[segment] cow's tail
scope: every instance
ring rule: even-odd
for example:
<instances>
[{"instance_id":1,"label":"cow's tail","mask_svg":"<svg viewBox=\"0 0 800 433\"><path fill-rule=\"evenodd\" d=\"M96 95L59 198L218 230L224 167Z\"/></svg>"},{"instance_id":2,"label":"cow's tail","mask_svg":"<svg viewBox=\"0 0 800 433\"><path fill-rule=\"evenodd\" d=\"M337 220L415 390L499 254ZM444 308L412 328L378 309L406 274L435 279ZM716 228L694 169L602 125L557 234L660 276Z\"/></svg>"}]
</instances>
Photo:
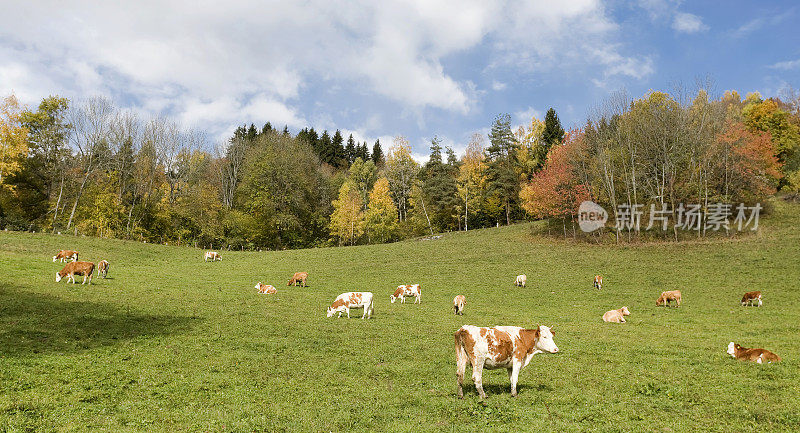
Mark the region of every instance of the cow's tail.
<instances>
[{"instance_id":1,"label":"cow's tail","mask_svg":"<svg viewBox=\"0 0 800 433\"><path fill-rule=\"evenodd\" d=\"M468 359L467 353L464 344L464 336L468 331L462 328L454 333L457 369L456 373L458 389L457 390L457 394L459 398L463 398L463 384L466 366Z\"/></svg>"}]
</instances>

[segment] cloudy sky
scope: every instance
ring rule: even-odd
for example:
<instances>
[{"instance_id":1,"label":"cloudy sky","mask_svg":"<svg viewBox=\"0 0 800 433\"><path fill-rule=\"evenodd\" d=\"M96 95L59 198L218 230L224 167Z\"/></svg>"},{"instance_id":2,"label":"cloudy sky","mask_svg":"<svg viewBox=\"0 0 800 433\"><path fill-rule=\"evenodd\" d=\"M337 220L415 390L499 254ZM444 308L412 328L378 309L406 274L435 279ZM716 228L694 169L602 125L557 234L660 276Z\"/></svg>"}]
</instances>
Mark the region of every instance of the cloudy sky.
<instances>
[{"instance_id":1,"label":"cloudy sky","mask_svg":"<svg viewBox=\"0 0 800 433\"><path fill-rule=\"evenodd\" d=\"M651 89L668 89L677 81L692 88L697 77L712 77L719 92L729 89L775 95L788 84L800 89L800 6L794 2L696 1L643 0L626 2L615 0L509 1L371 0L342 2L326 0L286 1L174 1L98 2L12 0L0 2L0 94L12 93L32 107L43 97L54 93L72 98L106 94L119 106L153 114L162 114L221 139L241 123L288 125L293 132L309 124L320 130L338 128L359 138L388 144L395 135L407 135L419 155L425 155L430 138L436 135L460 151L473 132L486 130L497 113L508 113L520 124L554 106L566 127L582 124L593 105L620 88L638 97Z\"/></svg>"}]
</instances>

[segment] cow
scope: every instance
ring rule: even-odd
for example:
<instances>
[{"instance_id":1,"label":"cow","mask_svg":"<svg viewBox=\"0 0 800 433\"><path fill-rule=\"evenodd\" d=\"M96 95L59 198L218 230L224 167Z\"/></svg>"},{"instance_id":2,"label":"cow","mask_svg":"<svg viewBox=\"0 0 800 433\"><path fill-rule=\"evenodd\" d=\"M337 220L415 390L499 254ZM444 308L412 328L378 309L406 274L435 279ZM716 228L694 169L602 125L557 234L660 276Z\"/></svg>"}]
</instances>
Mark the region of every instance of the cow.
<instances>
[{"instance_id":1,"label":"cow","mask_svg":"<svg viewBox=\"0 0 800 433\"><path fill-rule=\"evenodd\" d=\"M261 282L259 282L255 285L255 289L257 289L259 294L273 294L277 293L277 291L275 287L271 285L266 285Z\"/></svg>"},{"instance_id":2,"label":"cow","mask_svg":"<svg viewBox=\"0 0 800 433\"><path fill-rule=\"evenodd\" d=\"M56 282L60 282L65 276L68 277L68 282L71 280L74 285L75 283L74 275L83 275L83 284L87 283L87 278L90 285L95 266L93 262L84 262L74 261L66 264L62 270L56 273L55 280Z\"/></svg>"},{"instance_id":3,"label":"cow","mask_svg":"<svg viewBox=\"0 0 800 433\"><path fill-rule=\"evenodd\" d=\"M110 267L110 263L109 262L105 260L100 260L102 261L98 262L97 267L98 272L102 277L104 280L107 276L107 274Z\"/></svg>"},{"instance_id":4,"label":"cow","mask_svg":"<svg viewBox=\"0 0 800 433\"><path fill-rule=\"evenodd\" d=\"M627 307L623 306L622 308L614 310L607 311L602 317L604 322L625 323L626 321L623 316L627 316L631 314L630 313Z\"/></svg>"},{"instance_id":5,"label":"cow","mask_svg":"<svg viewBox=\"0 0 800 433\"><path fill-rule=\"evenodd\" d=\"M748 305L752 305L755 301L759 307L763 305L762 300L761 291L752 291L744 294L741 301L742 306Z\"/></svg>"},{"instance_id":6,"label":"cow","mask_svg":"<svg viewBox=\"0 0 800 433\"><path fill-rule=\"evenodd\" d=\"M601 275L596 275L594 278L593 287L596 289L601 290L602 288L603 279Z\"/></svg>"},{"instance_id":7,"label":"cow","mask_svg":"<svg viewBox=\"0 0 800 433\"><path fill-rule=\"evenodd\" d=\"M459 399L463 399L463 382L467 361L471 364L473 381L482 401L486 398L482 383L482 371L484 367L488 369L496 369L503 368L507 369L511 385L511 395L515 397L517 393L517 381L520 370L528 364L533 356L538 353L557 353L559 350L553 340L554 334L551 328L544 326L539 326L534 329L527 329L511 326L497 326L492 328L464 325L454 335L457 366L456 374L458 387L457 394Z\"/></svg>"},{"instance_id":8,"label":"cow","mask_svg":"<svg viewBox=\"0 0 800 433\"><path fill-rule=\"evenodd\" d=\"M331 317L338 312L337 318L340 318L343 312L346 312L348 318L350 318L350 309L355 308L363 308L362 319L371 317L374 311L373 298L373 294L370 292L349 292L340 294L327 310L327 317Z\"/></svg>"},{"instance_id":9,"label":"cow","mask_svg":"<svg viewBox=\"0 0 800 433\"><path fill-rule=\"evenodd\" d=\"M682 299L680 290L674 290L662 292L660 297L656 300L656 306L664 305L665 306L670 306L670 301L676 301L676 307L680 307L681 303L681 299Z\"/></svg>"},{"instance_id":10,"label":"cow","mask_svg":"<svg viewBox=\"0 0 800 433\"><path fill-rule=\"evenodd\" d=\"M308 277L308 273L306 272L296 272L298 273L294 273L293 277L289 280L287 286L291 286L293 285L297 286L299 284L303 287L307 287L306 281Z\"/></svg>"},{"instance_id":11,"label":"cow","mask_svg":"<svg viewBox=\"0 0 800 433\"><path fill-rule=\"evenodd\" d=\"M57 255L53 257L52 261L54 262L58 261L63 262L67 262L71 259L73 261L78 261L78 252L73 250L60 250Z\"/></svg>"},{"instance_id":12,"label":"cow","mask_svg":"<svg viewBox=\"0 0 800 433\"><path fill-rule=\"evenodd\" d=\"M515 286L522 287L524 288L526 286L527 276L523 274L517 276L515 282Z\"/></svg>"},{"instance_id":13,"label":"cow","mask_svg":"<svg viewBox=\"0 0 800 433\"><path fill-rule=\"evenodd\" d=\"M454 298L453 302L454 314L457 315L463 315L463 313L464 307L466 303L465 298L463 295L458 295Z\"/></svg>"},{"instance_id":14,"label":"cow","mask_svg":"<svg viewBox=\"0 0 800 433\"><path fill-rule=\"evenodd\" d=\"M779 362L781 359L778 355L768 350L761 348L745 348L731 341L728 346L727 353L733 357L739 360L752 361L760 364L765 363Z\"/></svg>"},{"instance_id":15,"label":"cow","mask_svg":"<svg viewBox=\"0 0 800 433\"><path fill-rule=\"evenodd\" d=\"M213 262L218 260L221 261L221 257L219 253L214 251L209 251L205 253L204 260L206 262L210 260Z\"/></svg>"},{"instance_id":16,"label":"cow","mask_svg":"<svg viewBox=\"0 0 800 433\"><path fill-rule=\"evenodd\" d=\"M398 299L400 299L401 303L405 303L405 297L415 296L415 303L421 303L421 284L414 284L412 285L402 285L398 286L396 290L390 297L390 302L393 303Z\"/></svg>"}]
</instances>

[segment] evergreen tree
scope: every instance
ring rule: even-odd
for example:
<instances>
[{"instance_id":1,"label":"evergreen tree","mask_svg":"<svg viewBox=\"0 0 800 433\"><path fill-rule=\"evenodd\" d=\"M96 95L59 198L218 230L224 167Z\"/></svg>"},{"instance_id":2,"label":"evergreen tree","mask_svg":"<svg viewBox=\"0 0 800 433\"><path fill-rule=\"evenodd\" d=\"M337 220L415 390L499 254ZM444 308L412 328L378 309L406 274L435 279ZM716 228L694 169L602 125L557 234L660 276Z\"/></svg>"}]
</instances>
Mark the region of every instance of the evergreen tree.
<instances>
[{"instance_id":1,"label":"evergreen tree","mask_svg":"<svg viewBox=\"0 0 800 433\"><path fill-rule=\"evenodd\" d=\"M509 114L503 114L496 117L489 134L490 144L487 150L488 161L487 168L487 188L490 195L505 210L506 223L510 224L512 210L515 206L519 193L519 180L515 171L516 157L515 159L517 145L516 140L511 130L511 120Z\"/></svg>"},{"instance_id":2,"label":"evergreen tree","mask_svg":"<svg viewBox=\"0 0 800 433\"><path fill-rule=\"evenodd\" d=\"M291 135L288 129L288 125L285 125L285 126L282 133L284 137L291 137Z\"/></svg>"},{"instance_id":3,"label":"evergreen tree","mask_svg":"<svg viewBox=\"0 0 800 433\"><path fill-rule=\"evenodd\" d=\"M332 142L332 147L330 151L332 158L331 162L334 166L339 167L344 167L345 155L344 140L341 132L337 129L333 137Z\"/></svg>"},{"instance_id":4,"label":"evergreen tree","mask_svg":"<svg viewBox=\"0 0 800 433\"><path fill-rule=\"evenodd\" d=\"M271 122L266 122L261 131L261 135L265 135L273 131L273 129L270 123Z\"/></svg>"},{"instance_id":5,"label":"evergreen tree","mask_svg":"<svg viewBox=\"0 0 800 433\"><path fill-rule=\"evenodd\" d=\"M352 134L350 134L345 149L345 158L348 164L352 164L356 157L356 146Z\"/></svg>"},{"instance_id":6,"label":"evergreen tree","mask_svg":"<svg viewBox=\"0 0 800 433\"><path fill-rule=\"evenodd\" d=\"M320 138L319 145L319 151L318 153L321 160L326 163L333 165L333 158L334 154L332 151L333 147L331 138L327 130L324 130Z\"/></svg>"},{"instance_id":7,"label":"evergreen tree","mask_svg":"<svg viewBox=\"0 0 800 433\"><path fill-rule=\"evenodd\" d=\"M561 125L555 110L551 106L548 110L545 117L545 127L542 136L543 145L538 147L537 150L536 158L540 163L540 167L543 165L551 148L555 145L561 144L564 140L565 132Z\"/></svg>"},{"instance_id":8,"label":"evergreen tree","mask_svg":"<svg viewBox=\"0 0 800 433\"><path fill-rule=\"evenodd\" d=\"M255 124L251 124L247 131L246 135L246 139L250 141L254 141L258 134L258 133L254 125Z\"/></svg>"},{"instance_id":9,"label":"evergreen tree","mask_svg":"<svg viewBox=\"0 0 800 433\"><path fill-rule=\"evenodd\" d=\"M385 162L383 153L379 139L377 139L373 147L371 156L373 163L377 166L382 166Z\"/></svg>"},{"instance_id":10,"label":"evergreen tree","mask_svg":"<svg viewBox=\"0 0 800 433\"><path fill-rule=\"evenodd\" d=\"M455 173L451 166L443 163L441 142L438 138L434 138L431 143L431 152L429 160L425 165L423 175L424 181L423 190L426 201L429 205L428 212L431 223L441 230L452 228L458 205L458 194ZM452 158L456 158L453 153Z\"/></svg>"}]
</instances>

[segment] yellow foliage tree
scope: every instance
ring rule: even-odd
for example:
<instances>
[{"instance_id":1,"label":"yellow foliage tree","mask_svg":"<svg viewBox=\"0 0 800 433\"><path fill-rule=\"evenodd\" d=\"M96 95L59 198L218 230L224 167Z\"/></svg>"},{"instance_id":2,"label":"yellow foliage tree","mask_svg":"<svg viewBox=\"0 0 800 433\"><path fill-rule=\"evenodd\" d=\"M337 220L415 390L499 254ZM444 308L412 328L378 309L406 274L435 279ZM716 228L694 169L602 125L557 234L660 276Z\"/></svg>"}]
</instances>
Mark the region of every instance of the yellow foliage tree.
<instances>
[{"instance_id":1,"label":"yellow foliage tree","mask_svg":"<svg viewBox=\"0 0 800 433\"><path fill-rule=\"evenodd\" d=\"M340 189L338 199L333 201L334 210L331 216L330 229L332 234L338 238L340 243L344 242L353 245L363 233L364 225L364 213L362 210L362 200L353 182L349 180L344 183Z\"/></svg>"},{"instance_id":2,"label":"yellow foliage tree","mask_svg":"<svg viewBox=\"0 0 800 433\"><path fill-rule=\"evenodd\" d=\"M457 181L457 185L460 198L464 205L464 223L465 230L468 230L469 212L475 213L480 209L482 193L485 186L485 172L486 166L482 142L483 138L481 134L474 134L472 139L468 145L460 166Z\"/></svg>"},{"instance_id":3,"label":"yellow foliage tree","mask_svg":"<svg viewBox=\"0 0 800 433\"><path fill-rule=\"evenodd\" d=\"M27 154L28 149L27 144L27 131L21 124L21 120L20 116L22 111L21 106L16 98L13 94L4 98L0 102L0 188L6 187L10 189L10 186L5 185L6 178L20 170L20 157Z\"/></svg>"},{"instance_id":4,"label":"yellow foliage tree","mask_svg":"<svg viewBox=\"0 0 800 433\"><path fill-rule=\"evenodd\" d=\"M380 240L380 242L386 242L390 240L395 236L397 229L397 209L391 197L388 179L381 177L375 183L369 195L369 209L366 215L366 220L367 228L372 238Z\"/></svg>"}]
</instances>

